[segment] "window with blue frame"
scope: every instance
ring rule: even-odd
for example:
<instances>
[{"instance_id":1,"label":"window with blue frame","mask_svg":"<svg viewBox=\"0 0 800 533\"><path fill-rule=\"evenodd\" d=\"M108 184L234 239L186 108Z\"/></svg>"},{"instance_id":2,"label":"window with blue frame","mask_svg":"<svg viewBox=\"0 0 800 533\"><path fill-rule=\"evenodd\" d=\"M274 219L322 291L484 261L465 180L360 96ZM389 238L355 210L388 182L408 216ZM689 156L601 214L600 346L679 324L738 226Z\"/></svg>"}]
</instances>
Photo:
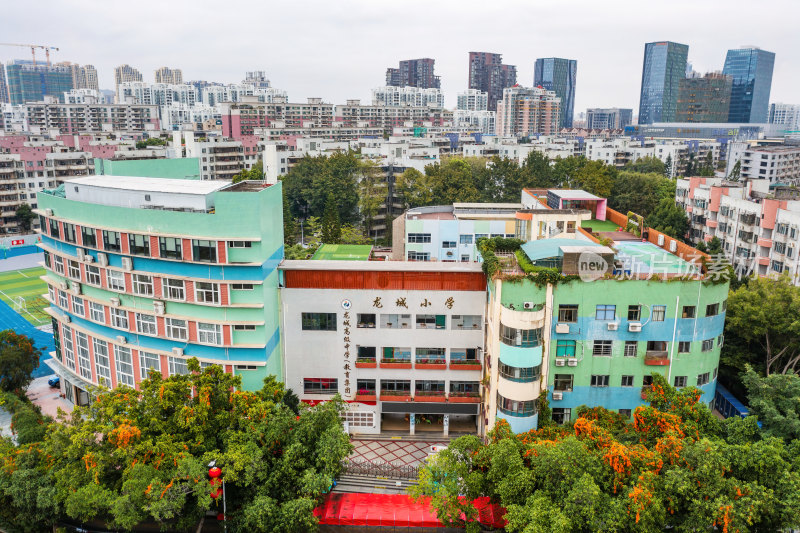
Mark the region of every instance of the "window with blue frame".
<instances>
[{"instance_id":1,"label":"window with blue frame","mask_svg":"<svg viewBox=\"0 0 800 533\"><path fill-rule=\"evenodd\" d=\"M596 320L606 320L608 321L616 319L616 305L596 305Z\"/></svg>"}]
</instances>

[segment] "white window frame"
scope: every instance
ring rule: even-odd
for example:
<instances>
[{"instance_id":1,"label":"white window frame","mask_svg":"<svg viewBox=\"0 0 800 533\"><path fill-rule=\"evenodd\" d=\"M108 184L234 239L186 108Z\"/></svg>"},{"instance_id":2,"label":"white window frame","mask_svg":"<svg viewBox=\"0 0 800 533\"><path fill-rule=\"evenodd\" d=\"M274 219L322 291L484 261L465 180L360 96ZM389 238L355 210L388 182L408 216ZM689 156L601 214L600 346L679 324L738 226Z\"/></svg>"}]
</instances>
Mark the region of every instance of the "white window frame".
<instances>
[{"instance_id":1,"label":"white window frame","mask_svg":"<svg viewBox=\"0 0 800 533\"><path fill-rule=\"evenodd\" d=\"M85 316L85 308L84 301L82 298L72 295L72 310L73 314L83 317Z\"/></svg>"},{"instance_id":2,"label":"white window frame","mask_svg":"<svg viewBox=\"0 0 800 533\"><path fill-rule=\"evenodd\" d=\"M105 319L104 306L98 303L89 301L90 320L101 323L105 324Z\"/></svg>"},{"instance_id":3,"label":"white window frame","mask_svg":"<svg viewBox=\"0 0 800 533\"><path fill-rule=\"evenodd\" d=\"M149 352L140 351L139 354L141 379L147 379L149 371L152 369L160 373L161 369L160 356L156 354Z\"/></svg>"},{"instance_id":4,"label":"white window frame","mask_svg":"<svg viewBox=\"0 0 800 533\"><path fill-rule=\"evenodd\" d=\"M94 338L93 343L95 367L97 378L97 382L100 383L102 377L105 381L105 385L109 387L111 386L111 381L110 362L108 354L108 345L107 343L96 338Z\"/></svg>"},{"instance_id":5,"label":"white window frame","mask_svg":"<svg viewBox=\"0 0 800 533\"><path fill-rule=\"evenodd\" d=\"M115 328L120 329L129 330L129 319L128 312L122 309L110 308L110 312L111 326Z\"/></svg>"},{"instance_id":6,"label":"white window frame","mask_svg":"<svg viewBox=\"0 0 800 533\"><path fill-rule=\"evenodd\" d=\"M76 351L79 370L81 377L91 380L92 376L88 337L85 333L77 331L75 332L76 338Z\"/></svg>"},{"instance_id":7,"label":"white window frame","mask_svg":"<svg viewBox=\"0 0 800 533\"><path fill-rule=\"evenodd\" d=\"M153 277L148 275L140 274L133 274L132 277L133 293L140 296L153 297Z\"/></svg>"},{"instance_id":8,"label":"white window frame","mask_svg":"<svg viewBox=\"0 0 800 533\"><path fill-rule=\"evenodd\" d=\"M195 290L195 301L198 303L215 304L219 304L220 298L220 288L219 284L210 282L195 282L194 286ZM201 288L201 285L205 286L209 286L209 288Z\"/></svg>"},{"instance_id":9,"label":"white window frame","mask_svg":"<svg viewBox=\"0 0 800 533\"><path fill-rule=\"evenodd\" d=\"M86 283L92 285L97 286L101 286L101 276L99 267L92 265L86 265Z\"/></svg>"},{"instance_id":10,"label":"white window frame","mask_svg":"<svg viewBox=\"0 0 800 533\"><path fill-rule=\"evenodd\" d=\"M117 383L118 386L127 385L131 387L135 386L134 370L132 354L130 348L114 344L114 355Z\"/></svg>"},{"instance_id":11,"label":"white window frame","mask_svg":"<svg viewBox=\"0 0 800 533\"><path fill-rule=\"evenodd\" d=\"M172 278L163 278L162 283L162 292L165 299L176 301L185 301L185 281L183 280ZM172 286L173 283L180 284L180 287Z\"/></svg>"},{"instance_id":12,"label":"white window frame","mask_svg":"<svg viewBox=\"0 0 800 533\"><path fill-rule=\"evenodd\" d=\"M651 321L655 322L664 321L666 313L666 305L652 305Z\"/></svg>"},{"instance_id":13,"label":"white window frame","mask_svg":"<svg viewBox=\"0 0 800 533\"><path fill-rule=\"evenodd\" d=\"M68 304L68 298L66 292L64 291L59 290L58 293L58 306L63 309L67 310L69 309Z\"/></svg>"},{"instance_id":14,"label":"white window frame","mask_svg":"<svg viewBox=\"0 0 800 533\"><path fill-rule=\"evenodd\" d=\"M168 368L170 376L177 375L185 375L189 374L188 366L186 360L180 358L169 356L168 359Z\"/></svg>"},{"instance_id":15,"label":"white window frame","mask_svg":"<svg viewBox=\"0 0 800 533\"><path fill-rule=\"evenodd\" d=\"M217 345L223 345L223 330L220 324L207 323L197 322L198 342L206 344Z\"/></svg>"},{"instance_id":16,"label":"white window frame","mask_svg":"<svg viewBox=\"0 0 800 533\"><path fill-rule=\"evenodd\" d=\"M165 318L165 332L167 337L175 340L188 341L188 322L187 320L172 318ZM176 333L181 333L180 335L176 335Z\"/></svg>"},{"instance_id":17,"label":"white window frame","mask_svg":"<svg viewBox=\"0 0 800 533\"><path fill-rule=\"evenodd\" d=\"M74 346L72 338L72 329L62 323L62 333L61 340L64 362L70 370L75 371L75 359Z\"/></svg>"},{"instance_id":18,"label":"white window frame","mask_svg":"<svg viewBox=\"0 0 800 533\"><path fill-rule=\"evenodd\" d=\"M77 261L71 260L67 260L68 273L68 277L76 280L80 280L80 265Z\"/></svg>"},{"instance_id":19,"label":"white window frame","mask_svg":"<svg viewBox=\"0 0 800 533\"><path fill-rule=\"evenodd\" d=\"M53 257L53 270L57 273L63 275L65 271L64 268L64 260L61 256L55 255Z\"/></svg>"},{"instance_id":20,"label":"white window frame","mask_svg":"<svg viewBox=\"0 0 800 533\"><path fill-rule=\"evenodd\" d=\"M115 270L107 269L106 271L107 283L108 289L117 292L125 292L125 278L124 273Z\"/></svg>"},{"instance_id":21,"label":"white window frame","mask_svg":"<svg viewBox=\"0 0 800 533\"><path fill-rule=\"evenodd\" d=\"M155 316L143 313L139 313L135 313L136 331L139 333L147 335L157 335L157 321Z\"/></svg>"}]
</instances>

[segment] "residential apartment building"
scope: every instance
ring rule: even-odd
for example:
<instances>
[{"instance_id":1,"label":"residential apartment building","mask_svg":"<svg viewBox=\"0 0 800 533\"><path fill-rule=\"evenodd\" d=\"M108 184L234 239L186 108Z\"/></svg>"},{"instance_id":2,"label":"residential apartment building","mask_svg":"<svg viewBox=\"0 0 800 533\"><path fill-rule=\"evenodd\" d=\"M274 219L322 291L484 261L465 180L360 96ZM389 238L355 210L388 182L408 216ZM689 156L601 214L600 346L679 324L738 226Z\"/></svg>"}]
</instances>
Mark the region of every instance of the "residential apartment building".
<instances>
[{"instance_id":1,"label":"residential apartment building","mask_svg":"<svg viewBox=\"0 0 800 533\"><path fill-rule=\"evenodd\" d=\"M470 111L484 111L488 110L488 93L477 89L468 89L457 94L457 110Z\"/></svg>"},{"instance_id":2,"label":"residential apartment building","mask_svg":"<svg viewBox=\"0 0 800 533\"><path fill-rule=\"evenodd\" d=\"M536 87L530 88L516 86L507 88L503 92L503 99L497 103L497 115L496 120L498 136L529 136L539 134L550 135L558 132L558 125L561 103L555 92Z\"/></svg>"},{"instance_id":3,"label":"residential apartment building","mask_svg":"<svg viewBox=\"0 0 800 533\"><path fill-rule=\"evenodd\" d=\"M427 107L444 108L444 96L440 88L420 88L412 86L386 86L372 89L372 105L377 106L406 106Z\"/></svg>"},{"instance_id":4,"label":"residential apartment building","mask_svg":"<svg viewBox=\"0 0 800 533\"><path fill-rule=\"evenodd\" d=\"M386 86L404 87L409 86L423 89L436 88L440 88L440 78L434 74L434 70L435 60L430 58L420 58L400 61L398 68L387 68L386 75Z\"/></svg>"},{"instance_id":5,"label":"residential apartment building","mask_svg":"<svg viewBox=\"0 0 800 533\"><path fill-rule=\"evenodd\" d=\"M24 131L35 133L51 133L71 135L92 132L113 132L128 133L159 130L158 107L154 105L140 104L114 104L98 103L95 98L85 95L81 98L85 103L60 103L54 98L48 97L42 102L28 103L23 106L26 123Z\"/></svg>"},{"instance_id":6,"label":"residential apartment building","mask_svg":"<svg viewBox=\"0 0 800 533\"><path fill-rule=\"evenodd\" d=\"M143 82L143 77L141 72L127 64L123 64L115 68L115 86L118 86L124 83L135 82Z\"/></svg>"},{"instance_id":7,"label":"residential apartment building","mask_svg":"<svg viewBox=\"0 0 800 533\"><path fill-rule=\"evenodd\" d=\"M98 77L96 69L93 65L87 65L83 66L68 62L56 63L56 66L63 66L69 69L71 73L73 89L85 89L99 91Z\"/></svg>"},{"instance_id":8,"label":"residential apartment building","mask_svg":"<svg viewBox=\"0 0 800 533\"><path fill-rule=\"evenodd\" d=\"M6 81L5 67L0 61L0 104L9 103L9 98L7 82Z\"/></svg>"},{"instance_id":9,"label":"residential apartment building","mask_svg":"<svg viewBox=\"0 0 800 533\"><path fill-rule=\"evenodd\" d=\"M59 99L63 98L63 94L73 89L72 73L70 68L60 65L35 64L28 60L14 60L7 63L6 70L9 95L9 100L12 105L19 105L24 103L42 101L45 96L52 96Z\"/></svg>"},{"instance_id":10,"label":"residential apartment building","mask_svg":"<svg viewBox=\"0 0 800 533\"><path fill-rule=\"evenodd\" d=\"M486 284L480 265L473 263L437 264L388 261L285 261L280 265L281 283L280 295L286 383L304 402L315 403L340 394L349 406L343 415L347 431L362 434L482 434L485 426L481 408Z\"/></svg>"},{"instance_id":11,"label":"residential apartment building","mask_svg":"<svg viewBox=\"0 0 800 533\"><path fill-rule=\"evenodd\" d=\"M210 85L203 88L200 92L200 101L207 105L212 106L225 102L240 102L244 101L246 96L254 96L257 98L253 101L270 103L280 101L286 102L287 95L286 91L270 87L264 87L249 83L243 83L239 84L217 85ZM253 99L246 99L250 101Z\"/></svg>"},{"instance_id":12,"label":"residential apartment building","mask_svg":"<svg viewBox=\"0 0 800 533\"><path fill-rule=\"evenodd\" d=\"M165 66L155 70L154 80L156 84L177 85L183 84L182 69L172 69Z\"/></svg>"},{"instance_id":13,"label":"residential apartment building","mask_svg":"<svg viewBox=\"0 0 800 533\"><path fill-rule=\"evenodd\" d=\"M334 105L323 102L321 98L309 98L306 103L288 103L284 97L275 97L272 102L259 102L255 96L245 96L240 103L221 103L220 107L222 118L222 131L224 136L236 139L254 135L256 130L277 129L330 128L334 121Z\"/></svg>"},{"instance_id":14,"label":"residential apartment building","mask_svg":"<svg viewBox=\"0 0 800 533\"><path fill-rule=\"evenodd\" d=\"M788 184L795 185L800 182L800 168L799 164L800 150L800 145L792 144L773 144L754 142L744 142L742 143L731 143L730 152L727 162L726 176L730 176L737 162L740 164L739 180L746 179L752 180L765 179L774 184Z\"/></svg>"},{"instance_id":15,"label":"residential apartment building","mask_svg":"<svg viewBox=\"0 0 800 533\"><path fill-rule=\"evenodd\" d=\"M678 91L680 80L685 78L687 67L688 45L666 41L646 43L644 57L640 97L640 103L638 119L638 124L651 124L657 122L672 122L676 121Z\"/></svg>"},{"instance_id":16,"label":"residential apartment building","mask_svg":"<svg viewBox=\"0 0 800 533\"><path fill-rule=\"evenodd\" d=\"M162 83L151 84L144 82L125 82L117 86L117 100L120 104L129 102L146 105L167 106L177 103L193 106L198 102L198 94L197 90L194 86L182 84L160 84Z\"/></svg>"},{"instance_id":17,"label":"residential apartment building","mask_svg":"<svg viewBox=\"0 0 800 533\"><path fill-rule=\"evenodd\" d=\"M362 105L359 100L348 100L346 104L335 106L335 121L349 127L357 126L362 127L380 128L387 135L391 134L394 128L401 127L435 127L452 123L452 112L436 107L407 107L378 105Z\"/></svg>"},{"instance_id":18,"label":"residential apartment building","mask_svg":"<svg viewBox=\"0 0 800 533\"><path fill-rule=\"evenodd\" d=\"M793 104L773 103L770 104L769 119L769 123L774 124L785 125L788 130L800 131L800 105Z\"/></svg>"},{"instance_id":19,"label":"residential apartment building","mask_svg":"<svg viewBox=\"0 0 800 533\"><path fill-rule=\"evenodd\" d=\"M95 176L74 180L64 187L41 193L38 206L48 295L56 343L56 355L47 362L61 378L61 388L67 399L83 406L90 402L89 391L97 385L136 387L152 370L165 376L187 373L187 358L197 357L203 366L219 364L225 372L241 376L243 389L258 390L267 374L283 379L278 316L277 268L282 248L281 188L248 181L233 185L227 182Z\"/></svg>"},{"instance_id":20,"label":"residential apartment building","mask_svg":"<svg viewBox=\"0 0 800 533\"><path fill-rule=\"evenodd\" d=\"M242 84L247 85L251 85L259 89L266 89L271 87L270 81L267 77L265 71L247 71Z\"/></svg>"},{"instance_id":21,"label":"residential apartment building","mask_svg":"<svg viewBox=\"0 0 800 533\"><path fill-rule=\"evenodd\" d=\"M731 102L732 76L718 73L709 73L702 77L685 78L679 81L676 117L677 122L689 122L720 123L727 122Z\"/></svg>"},{"instance_id":22,"label":"residential apartment building","mask_svg":"<svg viewBox=\"0 0 800 533\"><path fill-rule=\"evenodd\" d=\"M504 98L504 90L515 85L517 81L516 76L516 66L503 64L501 54L482 52L469 52L469 61L468 88L478 90L488 94L488 110L497 111L497 103Z\"/></svg>"},{"instance_id":23,"label":"residential apartment building","mask_svg":"<svg viewBox=\"0 0 800 533\"><path fill-rule=\"evenodd\" d=\"M540 87L553 92L560 98L559 128L572 128L573 122L577 69L577 61L563 58L538 58L535 64L533 86Z\"/></svg>"},{"instance_id":24,"label":"residential apartment building","mask_svg":"<svg viewBox=\"0 0 800 533\"><path fill-rule=\"evenodd\" d=\"M610 129L622 129L631 124L632 120L633 110L622 108L592 108L587 110L587 121L586 128L590 130L597 129L601 130Z\"/></svg>"},{"instance_id":25,"label":"residential apartment building","mask_svg":"<svg viewBox=\"0 0 800 533\"><path fill-rule=\"evenodd\" d=\"M723 74L732 76L732 84L731 101L728 122L737 123L766 123L768 118L770 92L775 58L775 54L758 48L743 47L739 49L728 50L723 69Z\"/></svg>"},{"instance_id":26,"label":"residential apartment building","mask_svg":"<svg viewBox=\"0 0 800 533\"><path fill-rule=\"evenodd\" d=\"M496 111L487 111L463 110L457 109L453 114L453 121L455 128L463 130L472 130L489 135L494 135L496 131Z\"/></svg>"}]
</instances>

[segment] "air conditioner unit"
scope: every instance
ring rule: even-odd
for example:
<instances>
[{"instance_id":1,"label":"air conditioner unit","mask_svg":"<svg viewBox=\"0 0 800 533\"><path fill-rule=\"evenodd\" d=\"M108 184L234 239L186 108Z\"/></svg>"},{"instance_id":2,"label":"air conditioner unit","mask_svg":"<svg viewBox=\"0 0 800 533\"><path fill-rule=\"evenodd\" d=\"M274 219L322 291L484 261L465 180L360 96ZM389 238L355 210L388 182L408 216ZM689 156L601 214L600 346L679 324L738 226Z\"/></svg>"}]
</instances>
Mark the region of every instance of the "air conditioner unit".
<instances>
[{"instance_id":1,"label":"air conditioner unit","mask_svg":"<svg viewBox=\"0 0 800 533\"><path fill-rule=\"evenodd\" d=\"M610 331L617 331L618 329L619 324L615 322L609 322L607 325L607 329Z\"/></svg>"},{"instance_id":2,"label":"air conditioner unit","mask_svg":"<svg viewBox=\"0 0 800 533\"><path fill-rule=\"evenodd\" d=\"M659 234L658 237L658 246L663 246L664 244L664 236L663 234Z\"/></svg>"},{"instance_id":3,"label":"air conditioner unit","mask_svg":"<svg viewBox=\"0 0 800 533\"><path fill-rule=\"evenodd\" d=\"M642 324L639 322L630 322L628 328L629 332L641 332L642 328Z\"/></svg>"},{"instance_id":4,"label":"air conditioner unit","mask_svg":"<svg viewBox=\"0 0 800 533\"><path fill-rule=\"evenodd\" d=\"M110 300L111 305L115 307L121 306L120 305L120 299L117 297L111 297Z\"/></svg>"},{"instance_id":5,"label":"air conditioner unit","mask_svg":"<svg viewBox=\"0 0 800 533\"><path fill-rule=\"evenodd\" d=\"M677 250L677 242L673 240L673 241L670 242L669 250L670 252L675 253Z\"/></svg>"},{"instance_id":6,"label":"air conditioner unit","mask_svg":"<svg viewBox=\"0 0 800 533\"><path fill-rule=\"evenodd\" d=\"M566 360L564 359L556 359L555 362L555 366L561 366L561 367L565 366L566 362Z\"/></svg>"},{"instance_id":7,"label":"air conditioner unit","mask_svg":"<svg viewBox=\"0 0 800 533\"><path fill-rule=\"evenodd\" d=\"M123 257L122 259L121 257L121 262L123 270L129 271L132 270L132 262L131 258L127 257Z\"/></svg>"},{"instance_id":8,"label":"air conditioner unit","mask_svg":"<svg viewBox=\"0 0 800 533\"><path fill-rule=\"evenodd\" d=\"M561 392L553 392L552 396L554 401L558 401L562 400L563 396L563 393Z\"/></svg>"},{"instance_id":9,"label":"air conditioner unit","mask_svg":"<svg viewBox=\"0 0 800 533\"><path fill-rule=\"evenodd\" d=\"M570 328L569 324L565 323L560 323L556 325L556 333L560 334L564 334L569 333L570 329Z\"/></svg>"},{"instance_id":10,"label":"air conditioner unit","mask_svg":"<svg viewBox=\"0 0 800 533\"><path fill-rule=\"evenodd\" d=\"M535 305L534 302L524 302L523 304L523 308L527 310L529 310L534 309Z\"/></svg>"},{"instance_id":11,"label":"air conditioner unit","mask_svg":"<svg viewBox=\"0 0 800 533\"><path fill-rule=\"evenodd\" d=\"M154 311L156 315L164 315L165 313L165 303L161 301L154 301L153 303Z\"/></svg>"},{"instance_id":12,"label":"air conditioner unit","mask_svg":"<svg viewBox=\"0 0 800 533\"><path fill-rule=\"evenodd\" d=\"M182 356L184 355L183 348L177 347L173 347L172 350L173 355L178 356Z\"/></svg>"},{"instance_id":13,"label":"air conditioner unit","mask_svg":"<svg viewBox=\"0 0 800 533\"><path fill-rule=\"evenodd\" d=\"M93 263L94 259L94 257L88 254L86 254L84 258L84 261L87 263Z\"/></svg>"},{"instance_id":14,"label":"air conditioner unit","mask_svg":"<svg viewBox=\"0 0 800 533\"><path fill-rule=\"evenodd\" d=\"M116 339L117 343L122 344L126 344L127 340L125 336L120 336L122 335L116 337Z\"/></svg>"},{"instance_id":15,"label":"air conditioner unit","mask_svg":"<svg viewBox=\"0 0 800 533\"><path fill-rule=\"evenodd\" d=\"M569 358L567 362L567 366L574 367L576 367L578 364L578 359L576 358Z\"/></svg>"},{"instance_id":16,"label":"air conditioner unit","mask_svg":"<svg viewBox=\"0 0 800 533\"><path fill-rule=\"evenodd\" d=\"M60 281L59 284L59 288L62 290L66 290L68 289L68 285L66 281Z\"/></svg>"},{"instance_id":17,"label":"air conditioner unit","mask_svg":"<svg viewBox=\"0 0 800 533\"><path fill-rule=\"evenodd\" d=\"M44 210L45 216L53 217L53 210L49 208L47 208Z\"/></svg>"},{"instance_id":18,"label":"air conditioner unit","mask_svg":"<svg viewBox=\"0 0 800 533\"><path fill-rule=\"evenodd\" d=\"M108 258L106 254L104 253L98 253L97 256L98 263L102 266L107 266L108 264Z\"/></svg>"},{"instance_id":19,"label":"air conditioner unit","mask_svg":"<svg viewBox=\"0 0 800 533\"><path fill-rule=\"evenodd\" d=\"M83 249L81 248L77 248L76 251L76 256L79 261L83 261L85 258L85 253Z\"/></svg>"},{"instance_id":20,"label":"air conditioner unit","mask_svg":"<svg viewBox=\"0 0 800 533\"><path fill-rule=\"evenodd\" d=\"M63 319L65 323L70 323L71 321L71 317L68 315L64 315Z\"/></svg>"},{"instance_id":21,"label":"air conditioner unit","mask_svg":"<svg viewBox=\"0 0 800 533\"><path fill-rule=\"evenodd\" d=\"M81 293L81 286L79 283L73 282L70 291L75 295L80 295Z\"/></svg>"}]
</instances>

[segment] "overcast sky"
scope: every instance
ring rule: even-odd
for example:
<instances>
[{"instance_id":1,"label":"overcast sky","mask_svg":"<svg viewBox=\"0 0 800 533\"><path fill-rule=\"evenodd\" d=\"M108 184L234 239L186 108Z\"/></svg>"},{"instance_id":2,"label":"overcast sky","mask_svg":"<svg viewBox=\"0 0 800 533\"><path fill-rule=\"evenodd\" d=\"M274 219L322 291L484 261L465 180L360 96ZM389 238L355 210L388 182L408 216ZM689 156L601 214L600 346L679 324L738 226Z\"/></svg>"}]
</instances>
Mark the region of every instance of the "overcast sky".
<instances>
[{"instance_id":1,"label":"overcast sky","mask_svg":"<svg viewBox=\"0 0 800 533\"><path fill-rule=\"evenodd\" d=\"M536 57L563 57L578 60L575 113L583 112L588 107L638 107L644 42L671 40L690 45L689 60L697 71L721 70L727 49L751 44L776 53L771 102L800 103L800 25L800 0L639 0L457 1L413 0L329 0L325 1L167 0L124 2L117 0L0 0L0 18L3 22L2 42L57 45L56 60L96 65L102 88L113 89L113 68L125 62L141 70L145 80L152 82L155 68L166 65L183 69L184 80L200 79L223 82L241 82L246 70L265 70L274 87L285 89L293 102L316 95L336 104L351 98L370 99L371 89L384 83L385 69L406 58L434 57L448 108L455 106L456 94L467 87L468 54L471 50L503 53L504 62L517 66L519 84L532 85L533 67ZM0 60L31 57L28 50L0 47Z\"/></svg>"}]
</instances>

